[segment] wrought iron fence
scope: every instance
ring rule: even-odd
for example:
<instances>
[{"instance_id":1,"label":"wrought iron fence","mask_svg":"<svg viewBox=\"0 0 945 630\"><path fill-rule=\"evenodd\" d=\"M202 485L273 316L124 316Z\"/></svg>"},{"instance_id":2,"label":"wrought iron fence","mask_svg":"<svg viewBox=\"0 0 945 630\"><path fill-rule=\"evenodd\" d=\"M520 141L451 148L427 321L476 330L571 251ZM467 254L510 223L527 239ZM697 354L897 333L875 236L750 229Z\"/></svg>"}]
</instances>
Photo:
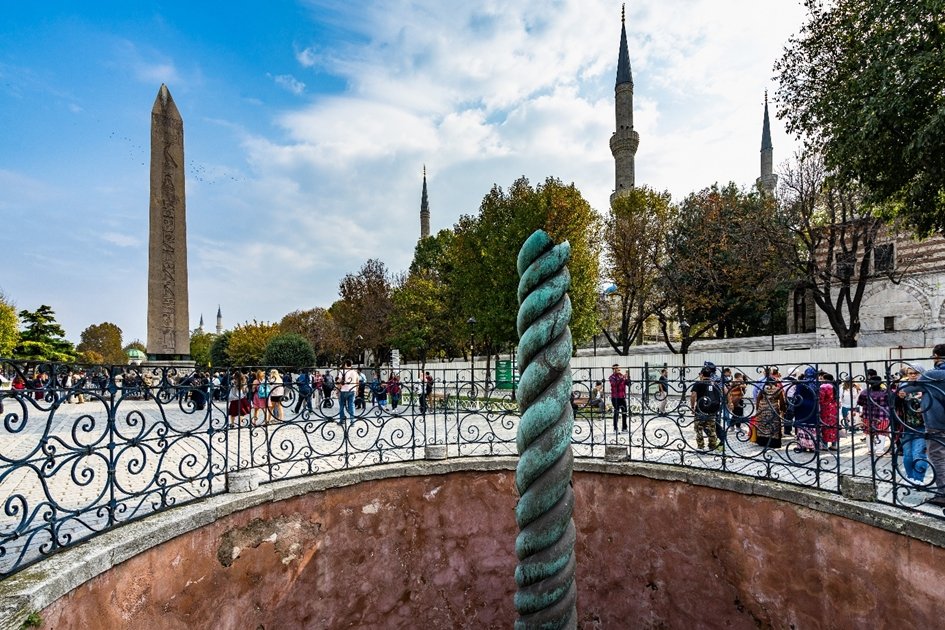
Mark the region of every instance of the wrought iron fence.
<instances>
[{"instance_id":1,"label":"wrought iron fence","mask_svg":"<svg viewBox=\"0 0 945 630\"><path fill-rule=\"evenodd\" d=\"M468 370L401 370L396 374L367 370L341 393L337 369L284 370L270 367L183 373L170 368L144 369L125 366L77 366L1 361L0 366L14 384L0 391L4 427L0 430L0 575L7 575L92 535L158 511L225 491L225 473L253 467L268 482L350 468L423 458L426 445L444 445L450 457L514 455L518 416L513 382L477 382ZM872 482L879 502L942 517L945 513L945 433L937 425L945 414L945 383L907 383L922 361L881 361L873 363L775 366L715 366L701 375L704 366L622 368L626 393L611 368L573 370L574 450L576 457L601 458L608 447L625 448L628 460L717 470L839 493L844 475Z\"/></svg>"}]
</instances>

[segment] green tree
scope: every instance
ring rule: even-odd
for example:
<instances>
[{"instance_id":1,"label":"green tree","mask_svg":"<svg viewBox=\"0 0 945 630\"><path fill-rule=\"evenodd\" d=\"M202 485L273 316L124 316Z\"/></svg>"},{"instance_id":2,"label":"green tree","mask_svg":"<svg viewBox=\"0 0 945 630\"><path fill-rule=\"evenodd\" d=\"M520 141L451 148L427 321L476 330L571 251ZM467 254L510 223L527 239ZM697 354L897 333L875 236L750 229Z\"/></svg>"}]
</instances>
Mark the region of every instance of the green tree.
<instances>
[{"instance_id":1,"label":"green tree","mask_svg":"<svg viewBox=\"0 0 945 630\"><path fill-rule=\"evenodd\" d=\"M107 363L103 355L96 351L92 350L79 351L77 360L82 363L92 365L101 365Z\"/></svg>"},{"instance_id":2,"label":"green tree","mask_svg":"<svg viewBox=\"0 0 945 630\"><path fill-rule=\"evenodd\" d=\"M279 324L280 332L299 334L307 340L316 354L316 360L313 364L327 364L336 362L339 357L344 354L345 348L340 329L335 319L327 309L317 307L312 309L294 311L284 316Z\"/></svg>"},{"instance_id":3,"label":"green tree","mask_svg":"<svg viewBox=\"0 0 945 630\"><path fill-rule=\"evenodd\" d=\"M696 339L711 335L721 339L768 332L761 319L776 305L784 303L792 277L781 261L770 231L774 229L775 204L771 198L756 191L745 193L731 183L721 189L717 185L689 195L679 206L674 224L668 233L666 258L660 262L659 288L663 295L663 304L658 316L667 346L675 351L669 335L669 323L683 318L691 325L690 333L682 342L682 352Z\"/></svg>"},{"instance_id":4,"label":"green tree","mask_svg":"<svg viewBox=\"0 0 945 630\"><path fill-rule=\"evenodd\" d=\"M560 180L550 177L533 189L524 177L515 181L506 192L496 185L483 199L478 217L462 216L454 229L454 238L449 250L451 272L448 279L450 300L459 305L463 322L467 316L475 318L476 351L490 355L516 344L517 286L516 261L519 250L527 237L538 228L544 229L557 242L570 241L572 255L569 267L572 281L569 293L573 308L571 328L575 341L588 340L597 329L597 289L599 281L600 219L573 184L565 186Z\"/></svg>"},{"instance_id":5,"label":"green tree","mask_svg":"<svg viewBox=\"0 0 945 630\"><path fill-rule=\"evenodd\" d=\"M201 329L196 329L191 332L190 345L190 355L197 365L203 367L207 367L214 365L211 356L211 348L216 335L212 333L202 331Z\"/></svg>"},{"instance_id":6,"label":"green tree","mask_svg":"<svg viewBox=\"0 0 945 630\"><path fill-rule=\"evenodd\" d=\"M279 328L277 324L259 322L255 321L249 322L236 326L233 330L228 342L227 354L231 365L257 365L261 364L266 347L272 338L279 334Z\"/></svg>"},{"instance_id":7,"label":"green tree","mask_svg":"<svg viewBox=\"0 0 945 630\"><path fill-rule=\"evenodd\" d=\"M316 360L316 355L312 346L306 338L296 333L281 333L271 339L265 349L263 356L263 363L267 365L282 366L293 368L297 368L313 366Z\"/></svg>"},{"instance_id":8,"label":"green tree","mask_svg":"<svg viewBox=\"0 0 945 630\"><path fill-rule=\"evenodd\" d=\"M659 262L665 258L665 235L675 219L674 209L668 192L659 193L647 187L635 187L613 201L604 232L605 274L613 285L614 290L601 298L601 328L607 341L618 354L626 356L632 343L642 335L645 321L660 310L664 296L659 290L660 269Z\"/></svg>"},{"instance_id":9,"label":"green tree","mask_svg":"<svg viewBox=\"0 0 945 630\"><path fill-rule=\"evenodd\" d=\"M0 293L0 357L9 358L13 356L14 350L19 342L19 321L15 307L6 297L1 291Z\"/></svg>"},{"instance_id":10,"label":"green tree","mask_svg":"<svg viewBox=\"0 0 945 630\"><path fill-rule=\"evenodd\" d=\"M409 275L392 290L393 311L390 318L392 338L391 343L405 353L406 359L419 359L423 364L430 356L437 356L442 352L453 347L453 335L446 324L448 316L447 286L428 272L417 272Z\"/></svg>"},{"instance_id":11,"label":"green tree","mask_svg":"<svg viewBox=\"0 0 945 630\"><path fill-rule=\"evenodd\" d=\"M81 333L79 345L76 347L76 351L81 354L91 352L101 357L100 361L105 364L122 365L127 363L127 357L122 347L122 331L117 325L109 322L89 326Z\"/></svg>"},{"instance_id":12,"label":"green tree","mask_svg":"<svg viewBox=\"0 0 945 630\"><path fill-rule=\"evenodd\" d=\"M35 311L21 310L18 316L25 327L20 336L20 340L14 351L14 358L38 361L72 362L76 357L74 345L64 338L64 330L55 320L55 313L49 305L42 305Z\"/></svg>"},{"instance_id":13,"label":"green tree","mask_svg":"<svg viewBox=\"0 0 945 630\"><path fill-rule=\"evenodd\" d=\"M216 335L211 344L209 351L210 364L216 367L228 367L232 365L229 356L228 351L230 340L232 335L232 331L225 331L219 335Z\"/></svg>"},{"instance_id":14,"label":"green tree","mask_svg":"<svg viewBox=\"0 0 945 630\"><path fill-rule=\"evenodd\" d=\"M330 313L339 325L347 357L355 358L360 350L370 349L375 359L375 363L380 363L389 354L390 346L389 318L392 311L391 292L391 284L387 268L379 259L367 260L357 274L347 274L340 283L339 288L340 299L331 306Z\"/></svg>"},{"instance_id":15,"label":"green tree","mask_svg":"<svg viewBox=\"0 0 945 630\"><path fill-rule=\"evenodd\" d=\"M843 185L862 184L868 203L884 203L923 235L945 231L945 37L945 3L941 0L899 0L884 2L873 0L804 0L808 18L798 35L790 39L775 67L778 77L779 115L786 120L788 130L803 137L810 151L822 154L828 172L835 174Z\"/></svg>"},{"instance_id":16,"label":"green tree","mask_svg":"<svg viewBox=\"0 0 945 630\"><path fill-rule=\"evenodd\" d=\"M454 230L444 229L431 237L418 241L408 275L399 279L392 292L393 310L391 317L392 344L403 351L406 357L424 362L433 357L444 358L458 355L468 339L465 310L455 298L449 284L453 275L453 256L451 252L456 240Z\"/></svg>"}]
</instances>

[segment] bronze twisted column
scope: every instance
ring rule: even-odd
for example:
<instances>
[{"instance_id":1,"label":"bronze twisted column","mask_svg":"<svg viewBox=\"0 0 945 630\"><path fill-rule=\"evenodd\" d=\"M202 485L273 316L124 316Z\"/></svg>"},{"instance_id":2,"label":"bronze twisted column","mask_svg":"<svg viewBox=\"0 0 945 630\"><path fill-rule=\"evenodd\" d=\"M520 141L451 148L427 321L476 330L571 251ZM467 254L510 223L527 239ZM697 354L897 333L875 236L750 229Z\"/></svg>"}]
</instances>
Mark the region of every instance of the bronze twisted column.
<instances>
[{"instance_id":1,"label":"bronze twisted column","mask_svg":"<svg viewBox=\"0 0 945 630\"><path fill-rule=\"evenodd\" d=\"M566 266L570 256L570 244L566 242L556 245L544 231L538 230L529 237L521 248L517 263L519 276L517 329L520 339L517 358L521 376L517 394L522 413L517 435L517 447L520 457L516 472L516 484L520 499L516 507L516 518L520 531L515 543L519 562L515 574L518 590L513 601L519 616L515 628L575 628L577 619L574 546L576 534L573 518L574 495L571 486L573 459L571 444L573 413L570 405L572 340L569 326L572 310L567 292L570 286L570 275Z\"/></svg>"}]
</instances>

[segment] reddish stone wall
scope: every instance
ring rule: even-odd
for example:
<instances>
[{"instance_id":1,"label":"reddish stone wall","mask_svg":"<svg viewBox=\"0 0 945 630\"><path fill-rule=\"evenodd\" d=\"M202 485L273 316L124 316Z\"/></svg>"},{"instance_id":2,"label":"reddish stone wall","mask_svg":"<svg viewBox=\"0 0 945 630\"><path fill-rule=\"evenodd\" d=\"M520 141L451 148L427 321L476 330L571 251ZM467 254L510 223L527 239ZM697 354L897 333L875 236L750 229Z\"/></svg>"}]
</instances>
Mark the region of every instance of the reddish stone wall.
<instances>
[{"instance_id":1,"label":"reddish stone wall","mask_svg":"<svg viewBox=\"0 0 945 630\"><path fill-rule=\"evenodd\" d=\"M469 473L394 479L335 489L249 509L155 547L97 577L45 609L42 615L48 628L242 628L509 628L514 618L514 477L511 472ZM863 524L770 499L665 481L576 472L578 547L579 614L583 628L794 627L798 628L899 626L938 627L945 594L945 550Z\"/></svg>"}]
</instances>

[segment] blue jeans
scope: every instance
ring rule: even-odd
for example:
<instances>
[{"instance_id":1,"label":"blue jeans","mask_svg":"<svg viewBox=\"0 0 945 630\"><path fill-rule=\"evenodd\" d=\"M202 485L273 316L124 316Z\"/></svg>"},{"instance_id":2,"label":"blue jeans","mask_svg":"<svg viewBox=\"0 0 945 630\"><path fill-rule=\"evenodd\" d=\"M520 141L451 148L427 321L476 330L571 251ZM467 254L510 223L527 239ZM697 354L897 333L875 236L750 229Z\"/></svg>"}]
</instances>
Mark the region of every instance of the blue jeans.
<instances>
[{"instance_id":1,"label":"blue jeans","mask_svg":"<svg viewBox=\"0 0 945 630\"><path fill-rule=\"evenodd\" d=\"M929 465L926 453L926 441L923 435L915 434L904 434L901 440L903 466L909 479L916 482L922 482Z\"/></svg>"},{"instance_id":2,"label":"blue jeans","mask_svg":"<svg viewBox=\"0 0 945 630\"><path fill-rule=\"evenodd\" d=\"M352 421L354 420L355 416L354 403L355 391L339 391L339 407L340 421L344 422L346 418L345 414L346 410Z\"/></svg>"}]
</instances>

